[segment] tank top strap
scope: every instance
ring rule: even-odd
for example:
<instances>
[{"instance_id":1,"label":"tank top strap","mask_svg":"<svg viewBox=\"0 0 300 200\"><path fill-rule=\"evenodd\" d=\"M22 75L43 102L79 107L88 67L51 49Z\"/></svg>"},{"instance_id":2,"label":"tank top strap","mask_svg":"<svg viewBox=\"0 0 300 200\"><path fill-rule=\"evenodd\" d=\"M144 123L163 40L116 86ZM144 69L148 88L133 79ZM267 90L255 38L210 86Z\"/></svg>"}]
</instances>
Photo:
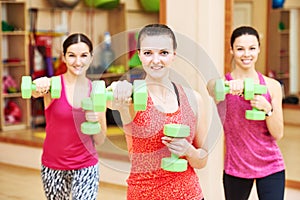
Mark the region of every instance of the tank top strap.
<instances>
[{"instance_id":1,"label":"tank top strap","mask_svg":"<svg viewBox=\"0 0 300 200\"><path fill-rule=\"evenodd\" d=\"M64 99L66 97L65 90L65 83L63 74L60 75L61 81L62 88L61 86L62 90L61 91L61 95Z\"/></svg>"},{"instance_id":2,"label":"tank top strap","mask_svg":"<svg viewBox=\"0 0 300 200\"><path fill-rule=\"evenodd\" d=\"M179 102L181 103L179 104L178 104L181 110L184 110L184 112L187 112L187 110L191 109L191 106L190 106L188 98L182 86L182 85L175 84L178 91L177 90L178 94L178 97L177 95L178 101Z\"/></svg>"},{"instance_id":3,"label":"tank top strap","mask_svg":"<svg viewBox=\"0 0 300 200\"><path fill-rule=\"evenodd\" d=\"M228 80L228 81L233 79L230 72L225 75L225 79Z\"/></svg>"},{"instance_id":4,"label":"tank top strap","mask_svg":"<svg viewBox=\"0 0 300 200\"><path fill-rule=\"evenodd\" d=\"M259 83L262 85L266 85L265 80L263 77L263 75L259 72L257 72L259 80Z\"/></svg>"},{"instance_id":5,"label":"tank top strap","mask_svg":"<svg viewBox=\"0 0 300 200\"><path fill-rule=\"evenodd\" d=\"M177 99L178 103L178 106L180 106L180 102L178 89L175 83L173 81L172 84L174 88Z\"/></svg>"}]
</instances>

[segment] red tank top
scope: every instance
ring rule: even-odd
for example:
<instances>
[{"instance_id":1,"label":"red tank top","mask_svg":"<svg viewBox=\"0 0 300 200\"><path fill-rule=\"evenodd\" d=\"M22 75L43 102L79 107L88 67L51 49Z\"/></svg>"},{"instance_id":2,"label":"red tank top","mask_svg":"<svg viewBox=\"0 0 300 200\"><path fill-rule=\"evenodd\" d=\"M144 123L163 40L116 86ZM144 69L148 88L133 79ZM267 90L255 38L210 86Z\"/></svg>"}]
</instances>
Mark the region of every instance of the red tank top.
<instances>
[{"instance_id":1,"label":"red tank top","mask_svg":"<svg viewBox=\"0 0 300 200\"><path fill-rule=\"evenodd\" d=\"M54 99L50 105L45 109L46 125L46 136L43 147L42 164L49 168L61 170L68 170L79 169L95 165L98 161L98 156L91 136L81 133L80 128L81 123L85 121L85 116L84 111L80 108L75 108L70 105L66 97L63 76L61 75L62 90L60 99Z\"/></svg>"},{"instance_id":2,"label":"red tank top","mask_svg":"<svg viewBox=\"0 0 300 200\"><path fill-rule=\"evenodd\" d=\"M196 117L188 101L186 94L181 86L177 86L179 95L179 100L180 104L178 110L173 113L164 113L156 109L150 96L148 98L147 107L146 111L139 111L131 124L124 125L125 133L132 165L130 175L127 181L128 185L127 198L129 200L154 200L158 199L171 200L183 199L188 200L199 200L203 198L202 191L199 182L198 177L193 168L189 165L187 170L183 172L169 172L161 169L161 159L165 157L170 157L170 153L167 147L161 142L161 138L164 136L163 131L164 125L170 123L184 124L190 126L190 136L186 138L191 144L195 136Z\"/></svg>"}]
</instances>

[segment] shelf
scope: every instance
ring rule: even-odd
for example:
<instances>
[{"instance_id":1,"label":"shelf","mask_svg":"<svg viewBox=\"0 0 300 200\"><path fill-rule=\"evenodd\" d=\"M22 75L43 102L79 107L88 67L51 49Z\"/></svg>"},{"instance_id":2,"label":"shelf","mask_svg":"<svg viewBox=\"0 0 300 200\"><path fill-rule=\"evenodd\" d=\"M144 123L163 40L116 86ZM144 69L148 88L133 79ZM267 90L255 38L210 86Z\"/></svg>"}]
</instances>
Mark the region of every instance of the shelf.
<instances>
[{"instance_id":1,"label":"shelf","mask_svg":"<svg viewBox=\"0 0 300 200\"><path fill-rule=\"evenodd\" d=\"M24 67L25 65L25 61L20 61L22 62L7 62L2 64L3 67Z\"/></svg>"},{"instance_id":2,"label":"shelf","mask_svg":"<svg viewBox=\"0 0 300 200\"><path fill-rule=\"evenodd\" d=\"M283 35L288 34L290 34L290 31L288 30L279 30L279 33Z\"/></svg>"},{"instance_id":3,"label":"shelf","mask_svg":"<svg viewBox=\"0 0 300 200\"><path fill-rule=\"evenodd\" d=\"M286 57L289 58L289 54L280 54L279 56L282 58Z\"/></svg>"},{"instance_id":4,"label":"shelf","mask_svg":"<svg viewBox=\"0 0 300 200\"><path fill-rule=\"evenodd\" d=\"M276 79L289 79L289 74L276 74Z\"/></svg>"},{"instance_id":5,"label":"shelf","mask_svg":"<svg viewBox=\"0 0 300 200\"><path fill-rule=\"evenodd\" d=\"M293 52L290 45L291 39L291 34L293 30L293 24L290 24L290 14L291 14L289 9L283 10L285 9L277 9L275 10L271 10L268 17L269 19L268 28L270 32L268 36L268 42L267 47L269 50L267 53L267 67L268 65L267 71L274 72L275 76L274 75L275 79L279 80L284 87L284 95L289 94L290 72L290 59Z\"/></svg>"},{"instance_id":6,"label":"shelf","mask_svg":"<svg viewBox=\"0 0 300 200\"><path fill-rule=\"evenodd\" d=\"M5 93L1 90L0 107L1 107L0 128L1 131L18 130L25 129L29 127L31 122L30 117L31 113L30 105L30 101L25 101L20 93L21 77L25 75L29 74L29 62L28 55L29 33L27 30L27 0L19 0L15 1L0 1L0 11L1 9L0 21L6 21L9 25L13 25L14 29L13 31L4 31L0 30L0 47L2 51L0 55L0 72L1 76L10 76L16 82L10 85L13 87L16 87L17 92L13 93ZM8 123L5 119L5 115L4 110L9 106L10 106L9 102L14 103L20 110L21 116L17 116L21 118L21 122L15 123ZM4 84L10 84L5 82L1 79L0 84L0 88L5 89ZM8 109L9 113L13 118L15 110ZM11 29L5 29L8 30L13 30Z\"/></svg>"},{"instance_id":7,"label":"shelf","mask_svg":"<svg viewBox=\"0 0 300 200\"><path fill-rule=\"evenodd\" d=\"M16 123L12 124L6 123L5 124L2 128L2 131L8 131L19 130L23 130L27 128L27 125L26 124L21 122L22 123Z\"/></svg>"},{"instance_id":8,"label":"shelf","mask_svg":"<svg viewBox=\"0 0 300 200\"><path fill-rule=\"evenodd\" d=\"M87 74L87 77L91 79L95 79L93 80L98 79L113 78L120 77L124 75L123 73L104 73L102 74Z\"/></svg>"},{"instance_id":9,"label":"shelf","mask_svg":"<svg viewBox=\"0 0 300 200\"><path fill-rule=\"evenodd\" d=\"M1 35L6 36L25 36L29 33L26 31L6 31L8 32L4 31L4 33L2 30Z\"/></svg>"},{"instance_id":10,"label":"shelf","mask_svg":"<svg viewBox=\"0 0 300 200\"><path fill-rule=\"evenodd\" d=\"M6 93L2 95L4 96L2 97L7 98L17 98L22 96L21 93Z\"/></svg>"}]
</instances>

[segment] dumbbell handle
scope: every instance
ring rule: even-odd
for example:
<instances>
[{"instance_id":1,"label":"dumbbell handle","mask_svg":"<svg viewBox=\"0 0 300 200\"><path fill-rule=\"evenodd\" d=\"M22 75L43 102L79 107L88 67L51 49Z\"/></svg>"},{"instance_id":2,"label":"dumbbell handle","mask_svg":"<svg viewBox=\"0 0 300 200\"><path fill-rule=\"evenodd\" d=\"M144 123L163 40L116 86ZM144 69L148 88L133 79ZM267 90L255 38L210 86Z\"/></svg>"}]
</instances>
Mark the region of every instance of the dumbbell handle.
<instances>
[{"instance_id":1,"label":"dumbbell handle","mask_svg":"<svg viewBox=\"0 0 300 200\"><path fill-rule=\"evenodd\" d=\"M109 100L113 100L114 99L113 92L114 91L109 91L111 90L107 91L106 92L106 99Z\"/></svg>"},{"instance_id":2,"label":"dumbbell handle","mask_svg":"<svg viewBox=\"0 0 300 200\"><path fill-rule=\"evenodd\" d=\"M225 93L229 93L230 91L230 86L229 85L225 83L224 88L225 86Z\"/></svg>"},{"instance_id":3,"label":"dumbbell handle","mask_svg":"<svg viewBox=\"0 0 300 200\"><path fill-rule=\"evenodd\" d=\"M95 109L92 98L90 97L86 97L88 98L84 98L81 102L81 108L84 110L95 110L101 112L104 108L101 107L100 110L97 106ZM113 92L111 91L107 91L105 94L106 100L113 100L114 96L113 98ZM96 99L97 101L97 98Z\"/></svg>"},{"instance_id":4,"label":"dumbbell handle","mask_svg":"<svg viewBox=\"0 0 300 200\"><path fill-rule=\"evenodd\" d=\"M177 160L178 158L179 160L179 156L173 153L171 153L171 159Z\"/></svg>"},{"instance_id":5,"label":"dumbbell handle","mask_svg":"<svg viewBox=\"0 0 300 200\"><path fill-rule=\"evenodd\" d=\"M31 89L32 91L36 91L36 84L35 83L31 83Z\"/></svg>"},{"instance_id":6,"label":"dumbbell handle","mask_svg":"<svg viewBox=\"0 0 300 200\"><path fill-rule=\"evenodd\" d=\"M31 89L32 91L36 91L36 84L32 83L31 85Z\"/></svg>"}]
</instances>

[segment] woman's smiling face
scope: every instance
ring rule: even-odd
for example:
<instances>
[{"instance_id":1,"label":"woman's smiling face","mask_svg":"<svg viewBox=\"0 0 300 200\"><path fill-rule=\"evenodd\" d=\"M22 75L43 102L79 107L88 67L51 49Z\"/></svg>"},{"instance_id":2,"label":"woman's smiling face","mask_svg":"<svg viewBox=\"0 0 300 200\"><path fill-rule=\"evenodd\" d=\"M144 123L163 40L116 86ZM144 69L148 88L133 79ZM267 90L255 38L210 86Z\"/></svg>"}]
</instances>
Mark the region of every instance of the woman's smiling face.
<instances>
[{"instance_id":1,"label":"woman's smiling face","mask_svg":"<svg viewBox=\"0 0 300 200\"><path fill-rule=\"evenodd\" d=\"M142 63L143 68L147 74L149 76L153 78L162 78L169 74L169 68L175 57L176 53L174 50L173 46L173 42L171 38L167 35L153 36L145 35L141 40L140 44L139 57Z\"/></svg>"},{"instance_id":2,"label":"woman's smiling face","mask_svg":"<svg viewBox=\"0 0 300 200\"><path fill-rule=\"evenodd\" d=\"M92 56L90 52L90 50L87 44L83 42L78 42L80 43L76 43L69 46L66 53L64 57L64 60L69 71L75 75L80 75L85 74L86 70L89 68L90 64L92 61Z\"/></svg>"},{"instance_id":3,"label":"woman's smiling face","mask_svg":"<svg viewBox=\"0 0 300 200\"><path fill-rule=\"evenodd\" d=\"M245 34L236 38L233 44L233 48L231 50L235 63L236 67L243 68L245 69L255 67L255 64L258 58L260 51L259 43L256 36L252 35Z\"/></svg>"}]
</instances>

